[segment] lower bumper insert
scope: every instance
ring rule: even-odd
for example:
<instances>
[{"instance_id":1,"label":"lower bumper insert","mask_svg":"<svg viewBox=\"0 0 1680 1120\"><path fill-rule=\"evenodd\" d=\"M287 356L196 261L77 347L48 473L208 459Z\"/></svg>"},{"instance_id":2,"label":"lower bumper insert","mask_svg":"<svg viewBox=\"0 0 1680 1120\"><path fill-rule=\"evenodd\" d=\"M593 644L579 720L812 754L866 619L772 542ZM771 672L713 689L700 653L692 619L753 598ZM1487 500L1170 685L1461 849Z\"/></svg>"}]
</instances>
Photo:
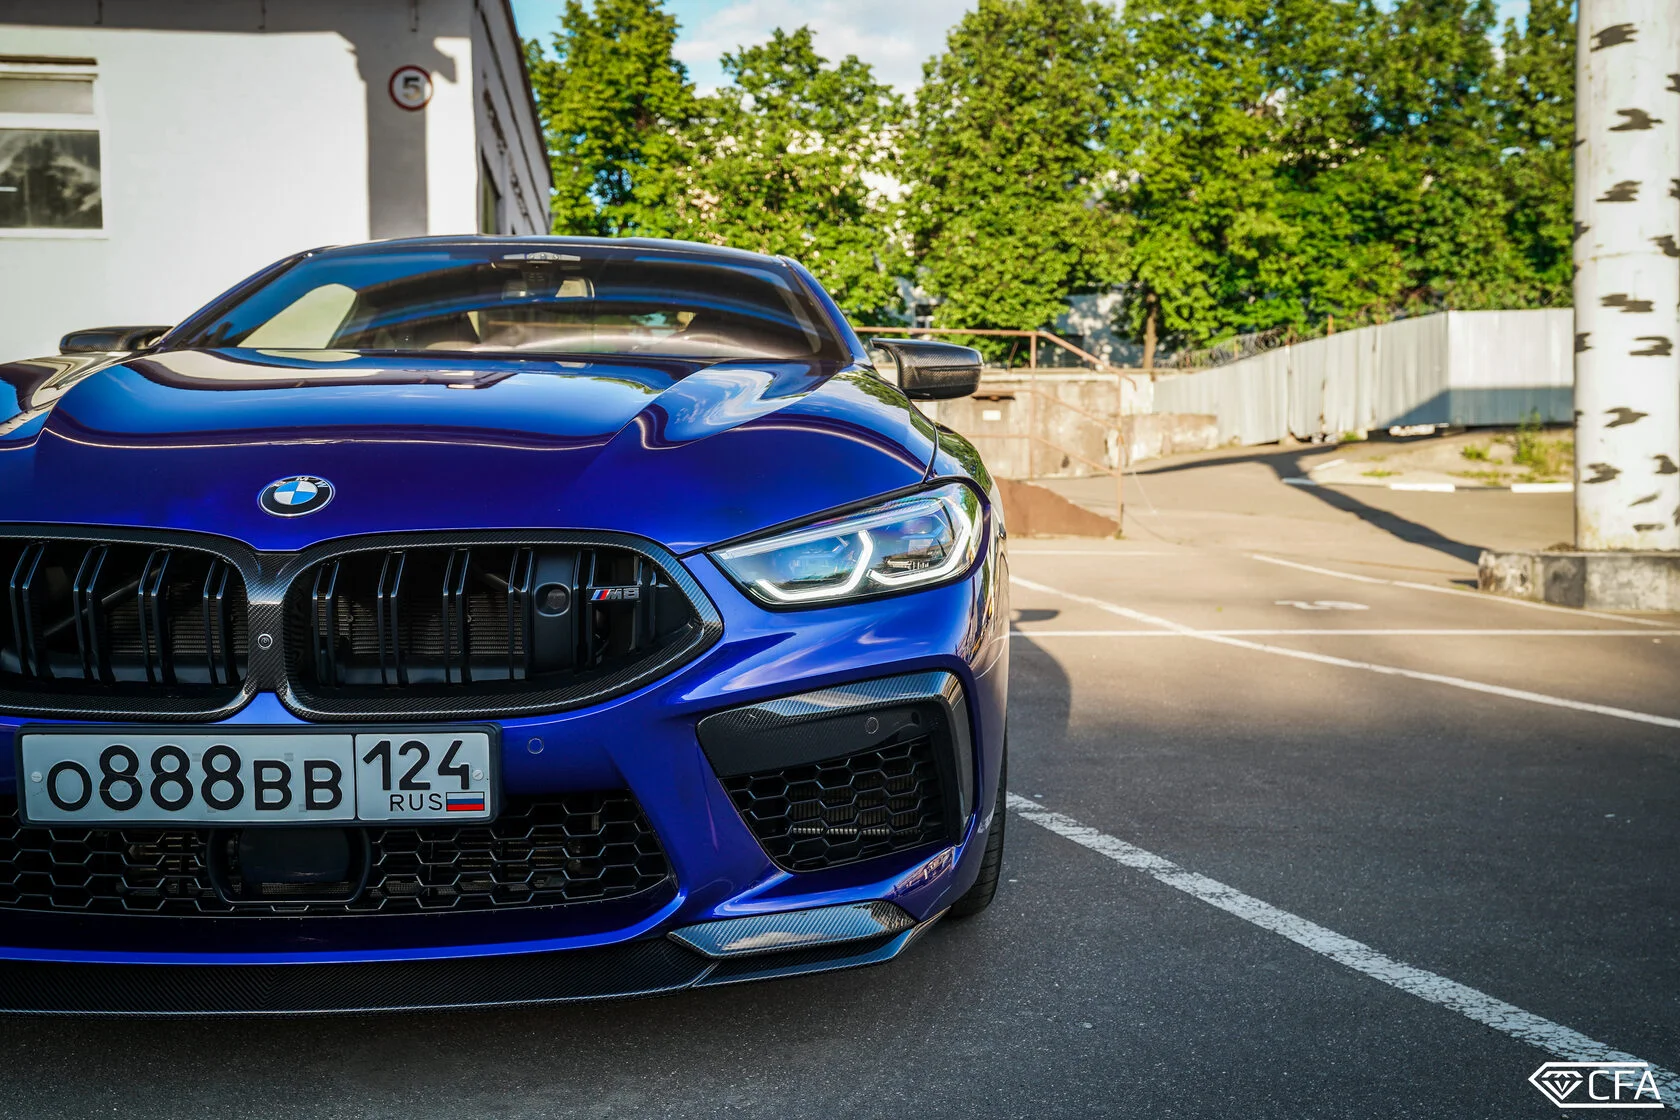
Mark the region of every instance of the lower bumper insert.
<instances>
[{"instance_id":1,"label":"lower bumper insert","mask_svg":"<svg viewBox=\"0 0 1680 1120\"><path fill-rule=\"evenodd\" d=\"M877 901L718 920L684 927L667 934L672 939L711 958L722 959L870 940L902 932L915 924L908 914L889 902Z\"/></svg>"},{"instance_id":2,"label":"lower bumper insert","mask_svg":"<svg viewBox=\"0 0 1680 1120\"><path fill-rule=\"evenodd\" d=\"M702 923L669 934L601 948L469 958L313 964L133 964L0 960L0 1013L158 1017L288 1015L536 1005L660 994L690 988L793 976L882 963L897 956L941 915L918 924L890 902L870 902Z\"/></svg>"}]
</instances>

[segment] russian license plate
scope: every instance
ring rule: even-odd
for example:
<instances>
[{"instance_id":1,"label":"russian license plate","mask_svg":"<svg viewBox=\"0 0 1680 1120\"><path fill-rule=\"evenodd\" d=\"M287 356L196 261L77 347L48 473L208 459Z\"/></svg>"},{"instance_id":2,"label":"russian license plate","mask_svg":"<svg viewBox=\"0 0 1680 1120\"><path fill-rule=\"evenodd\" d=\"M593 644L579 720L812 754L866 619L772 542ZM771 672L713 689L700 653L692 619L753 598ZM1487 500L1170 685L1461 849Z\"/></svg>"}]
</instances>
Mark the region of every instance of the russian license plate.
<instances>
[{"instance_id":1,"label":"russian license plate","mask_svg":"<svg viewBox=\"0 0 1680 1120\"><path fill-rule=\"evenodd\" d=\"M499 770L495 728L477 727L394 730L248 729L216 731L118 727L65 729L28 727L18 733L19 804L29 824L174 825L306 824L344 822L456 822L492 820L497 810Z\"/></svg>"}]
</instances>

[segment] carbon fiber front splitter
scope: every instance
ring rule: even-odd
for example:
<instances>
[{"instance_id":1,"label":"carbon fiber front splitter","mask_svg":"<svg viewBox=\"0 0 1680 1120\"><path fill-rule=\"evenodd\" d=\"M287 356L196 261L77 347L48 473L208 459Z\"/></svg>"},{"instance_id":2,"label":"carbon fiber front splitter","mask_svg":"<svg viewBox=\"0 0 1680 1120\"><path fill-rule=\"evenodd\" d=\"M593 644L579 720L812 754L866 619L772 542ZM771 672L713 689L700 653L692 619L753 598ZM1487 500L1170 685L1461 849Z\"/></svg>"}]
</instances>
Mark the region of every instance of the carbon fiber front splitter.
<instances>
[{"instance_id":1,"label":"carbon fiber front splitter","mask_svg":"<svg viewBox=\"0 0 1680 1120\"><path fill-rule=\"evenodd\" d=\"M690 988L785 977L877 964L894 958L939 917L884 937L714 960L663 936L602 948L470 958L317 964L199 965L0 961L0 1013L161 1017L291 1015L524 1006L653 995Z\"/></svg>"}]
</instances>

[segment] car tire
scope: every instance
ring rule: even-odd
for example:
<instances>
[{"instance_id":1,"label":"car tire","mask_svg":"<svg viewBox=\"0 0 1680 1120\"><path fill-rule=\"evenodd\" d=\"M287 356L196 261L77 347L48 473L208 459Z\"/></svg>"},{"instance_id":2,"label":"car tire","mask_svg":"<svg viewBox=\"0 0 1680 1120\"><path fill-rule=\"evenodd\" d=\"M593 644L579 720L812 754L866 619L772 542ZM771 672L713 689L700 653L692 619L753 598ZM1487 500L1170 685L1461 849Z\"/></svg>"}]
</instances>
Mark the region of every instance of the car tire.
<instances>
[{"instance_id":1,"label":"car tire","mask_svg":"<svg viewBox=\"0 0 1680 1120\"><path fill-rule=\"evenodd\" d=\"M979 875L972 887L949 908L948 916L952 918L968 918L981 912L991 904L995 895L1000 877L1005 841L1007 784L1007 738L1003 758L1000 766L997 794L992 824L988 836Z\"/></svg>"}]
</instances>

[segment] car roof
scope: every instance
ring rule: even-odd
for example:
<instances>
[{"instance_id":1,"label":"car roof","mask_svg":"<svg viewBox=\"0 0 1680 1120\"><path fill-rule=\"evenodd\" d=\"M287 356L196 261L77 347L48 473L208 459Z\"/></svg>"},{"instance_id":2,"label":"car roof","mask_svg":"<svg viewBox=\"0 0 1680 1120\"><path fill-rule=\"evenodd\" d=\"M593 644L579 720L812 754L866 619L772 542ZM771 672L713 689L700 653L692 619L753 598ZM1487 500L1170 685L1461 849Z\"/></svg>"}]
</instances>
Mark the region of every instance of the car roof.
<instances>
[{"instance_id":1,"label":"car roof","mask_svg":"<svg viewBox=\"0 0 1680 1120\"><path fill-rule=\"evenodd\" d=\"M391 239L325 247L315 252L324 255L352 255L377 252L388 248L459 247L463 248L493 244L514 247L549 248L577 247L584 248L628 248L646 251L679 252L689 256L714 257L720 264L739 263L786 265L783 258L719 245L672 239L628 237L561 236L546 235L441 235Z\"/></svg>"}]
</instances>

